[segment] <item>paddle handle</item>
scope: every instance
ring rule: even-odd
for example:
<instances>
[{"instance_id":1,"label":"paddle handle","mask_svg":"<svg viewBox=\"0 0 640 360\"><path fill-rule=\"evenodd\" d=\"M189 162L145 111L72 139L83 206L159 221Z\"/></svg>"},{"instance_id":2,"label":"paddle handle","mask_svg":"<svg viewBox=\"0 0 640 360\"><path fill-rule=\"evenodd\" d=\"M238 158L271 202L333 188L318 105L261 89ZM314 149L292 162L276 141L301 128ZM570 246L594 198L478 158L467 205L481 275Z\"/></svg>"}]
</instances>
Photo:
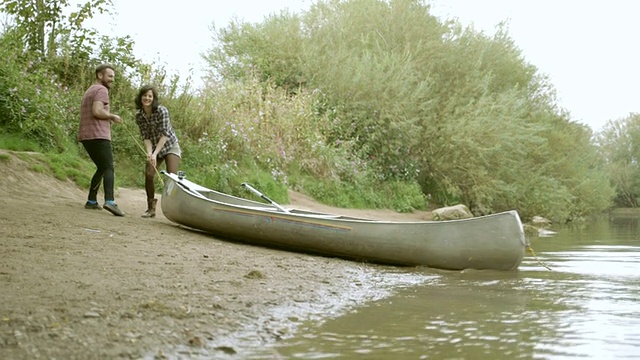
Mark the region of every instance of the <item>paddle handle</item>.
<instances>
[{"instance_id":1,"label":"paddle handle","mask_svg":"<svg viewBox=\"0 0 640 360\"><path fill-rule=\"evenodd\" d=\"M273 205L281 211L287 213L289 213L289 211L278 204L265 195L260 192L248 184L246 183L242 183L241 185L266 201Z\"/></svg>"}]
</instances>

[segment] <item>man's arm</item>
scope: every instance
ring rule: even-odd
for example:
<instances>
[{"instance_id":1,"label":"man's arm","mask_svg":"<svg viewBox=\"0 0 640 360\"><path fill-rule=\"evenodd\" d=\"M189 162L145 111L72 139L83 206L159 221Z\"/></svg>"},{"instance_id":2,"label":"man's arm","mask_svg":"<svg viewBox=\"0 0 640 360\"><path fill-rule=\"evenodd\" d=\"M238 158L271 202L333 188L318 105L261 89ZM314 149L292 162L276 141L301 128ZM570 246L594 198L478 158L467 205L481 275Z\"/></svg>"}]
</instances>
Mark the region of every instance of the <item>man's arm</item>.
<instances>
[{"instance_id":1,"label":"man's arm","mask_svg":"<svg viewBox=\"0 0 640 360\"><path fill-rule=\"evenodd\" d=\"M108 120L113 121L117 123L121 123L121 119L118 115L112 114L105 109L104 104L103 102L99 101L94 101L92 105L92 113L95 118L103 120Z\"/></svg>"}]
</instances>

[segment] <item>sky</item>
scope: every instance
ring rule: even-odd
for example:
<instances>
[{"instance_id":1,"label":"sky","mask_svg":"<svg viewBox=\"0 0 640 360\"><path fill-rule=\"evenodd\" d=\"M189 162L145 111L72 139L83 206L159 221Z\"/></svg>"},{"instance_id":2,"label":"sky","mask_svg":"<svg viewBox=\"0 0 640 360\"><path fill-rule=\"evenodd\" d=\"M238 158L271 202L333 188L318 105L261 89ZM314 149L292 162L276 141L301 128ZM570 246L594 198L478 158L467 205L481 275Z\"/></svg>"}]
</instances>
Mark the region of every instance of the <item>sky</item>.
<instances>
[{"instance_id":1,"label":"sky","mask_svg":"<svg viewBox=\"0 0 640 360\"><path fill-rule=\"evenodd\" d=\"M596 131L601 130L607 121L626 117L633 112L640 112L637 89L640 85L640 22L637 18L640 13L640 1L627 0L430 0L432 14L443 19L456 19L466 26L471 26L490 35L495 32L495 25L506 21L509 34L527 62L537 67L540 73L548 76L557 93L559 105L568 111L572 120L589 126ZM178 73L183 78L191 74L197 86L204 64L199 55L212 47L211 23L222 29L234 18L249 22L261 22L265 16L283 11L298 12L307 10L315 0L237 0L220 2L197 0L180 0L178 7L175 0L156 0L152 2L113 0L117 15L112 19L101 18L92 25L105 35L119 36L130 35L135 41L134 54L143 61L163 64L170 73Z\"/></svg>"}]
</instances>

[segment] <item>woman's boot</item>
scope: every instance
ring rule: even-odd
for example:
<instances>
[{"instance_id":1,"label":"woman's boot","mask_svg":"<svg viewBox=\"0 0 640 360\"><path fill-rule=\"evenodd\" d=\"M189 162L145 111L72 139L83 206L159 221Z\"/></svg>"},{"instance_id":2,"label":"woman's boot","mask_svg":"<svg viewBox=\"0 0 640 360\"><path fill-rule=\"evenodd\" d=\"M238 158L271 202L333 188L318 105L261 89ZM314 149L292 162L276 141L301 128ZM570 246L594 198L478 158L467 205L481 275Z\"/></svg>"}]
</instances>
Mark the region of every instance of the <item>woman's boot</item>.
<instances>
[{"instance_id":1,"label":"woman's boot","mask_svg":"<svg viewBox=\"0 0 640 360\"><path fill-rule=\"evenodd\" d=\"M155 217L156 213L156 209L157 199L147 200L148 205L148 209L146 211L142 216L144 218L151 218Z\"/></svg>"}]
</instances>

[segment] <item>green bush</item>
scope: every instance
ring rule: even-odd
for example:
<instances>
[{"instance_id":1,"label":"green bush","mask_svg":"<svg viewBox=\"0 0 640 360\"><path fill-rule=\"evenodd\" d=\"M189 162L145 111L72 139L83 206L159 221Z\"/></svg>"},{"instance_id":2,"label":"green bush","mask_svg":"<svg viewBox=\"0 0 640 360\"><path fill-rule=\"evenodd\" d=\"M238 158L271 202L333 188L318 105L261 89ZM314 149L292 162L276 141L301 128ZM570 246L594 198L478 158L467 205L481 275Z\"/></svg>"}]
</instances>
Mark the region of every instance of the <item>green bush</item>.
<instances>
[{"instance_id":1,"label":"green bush","mask_svg":"<svg viewBox=\"0 0 640 360\"><path fill-rule=\"evenodd\" d=\"M117 67L117 78L110 91L111 111L121 116L124 122L111 127L117 177L119 185L143 187L144 150L135 121L133 100L139 86L150 82L158 86L161 101L169 110L184 153L180 167L193 180L220 191L247 196L240 184L247 181L276 201L287 202L288 189L302 191L329 205L364 208L389 208L404 211L464 202L478 215L516 208L524 219L538 214L560 220L574 219L610 207L615 184L619 203L638 197L633 162L625 162L612 156L619 133L605 134L599 151L588 128L570 121L567 113L557 105L553 86L528 63L503 27L493 37L432 16L423 0L342 0L318 1L298 16L285 12L255 24L237 22L215 32L215 45L206 55L210 73L203 89L193 89L177 77L167 78L164 68L142 62L132 55L133 39L103 37L81 24L104 6L102 2L85 4L80 11L65 18L63 11L51 10L42 22L30 16L32 2L21 0L12 9L0 3L0 9L21 20L0 36L0 113L0 145L46 152L50 171L59 178L70 177L85 187L93 171L91 162L76 141L80 99L94 79L93 69L100 62L111 62ZM20 148L12 138L16 135L28 141ZM49 38L54 26L61 36Z\"/></svg>"}]
</instances>

